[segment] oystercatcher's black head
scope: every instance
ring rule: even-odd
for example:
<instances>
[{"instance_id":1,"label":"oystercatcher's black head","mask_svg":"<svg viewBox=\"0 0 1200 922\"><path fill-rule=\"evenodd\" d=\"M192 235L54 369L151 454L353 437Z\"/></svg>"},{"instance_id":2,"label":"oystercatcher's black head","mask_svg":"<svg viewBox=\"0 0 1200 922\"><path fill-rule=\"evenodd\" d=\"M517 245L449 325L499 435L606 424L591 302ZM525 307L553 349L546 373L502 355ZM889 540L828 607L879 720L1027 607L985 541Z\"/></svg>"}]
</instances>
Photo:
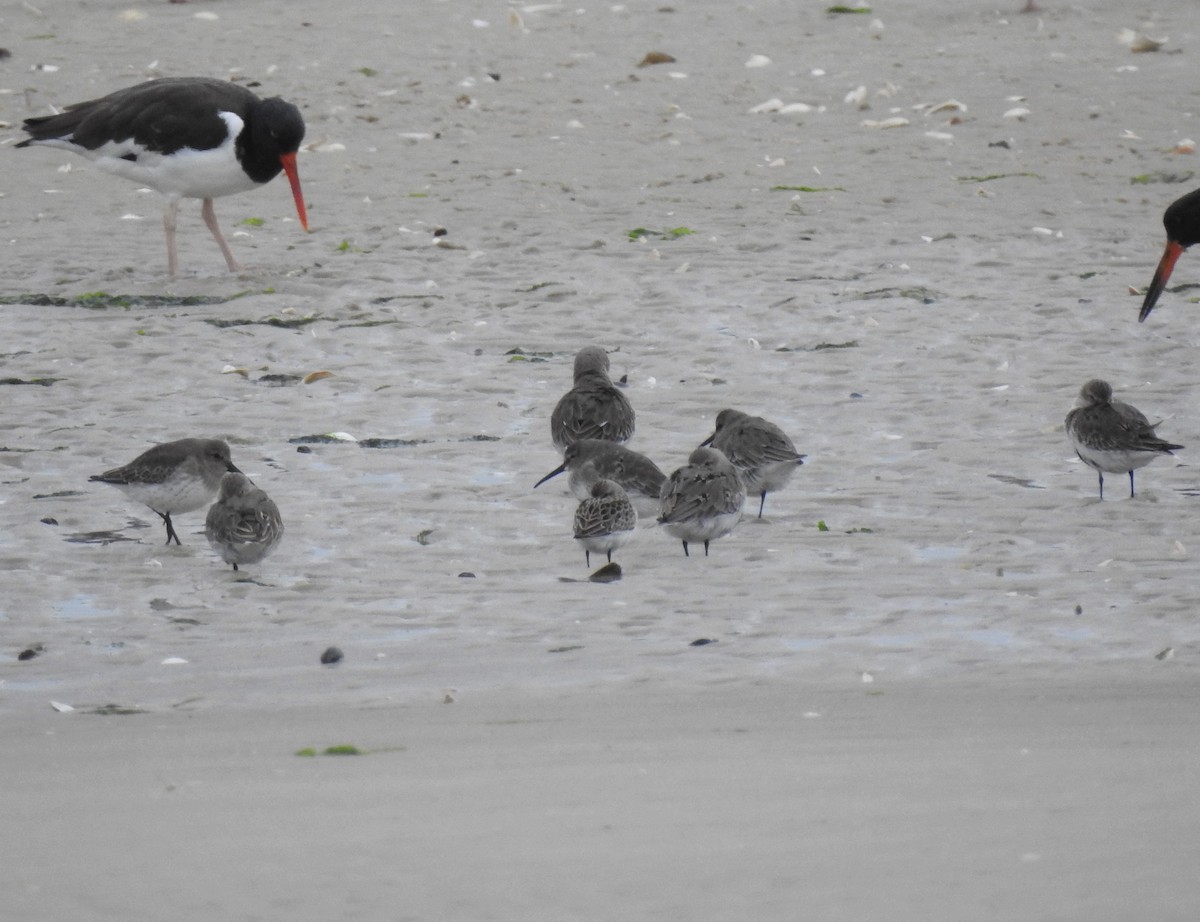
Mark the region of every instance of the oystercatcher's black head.
<instances>
[{"instance_id":1,"label":"oystercatcher's black head","mask_svg":"<svg viewBox=\"0 0 1200 922\"><path fill-rule=\"evenodd\" d=\"M282 170L288 176L301 225L307 230L307 216L296 165L296 154L305 134L305 126L298 107L277 97L262 100L246 115L244 128L237 142L237 155L246 174L257 183L266 183Z\"/></svg>"},{"instance_id":2,"label":"oystercatcher's black head","mask_svg":"<svg viewBox=\"0 0 1200 922\"><path fill-rule=\"evenodd\" d=\"M1172 203L1165 211L1163 221L1168 240L1165 249L1149 287L1139 315L1139 322L1144 321L1152 310L1165 287L1177 260L1187 248L1200 242L1200 190L1195 190Z\"/></svg>"}]
</instances>

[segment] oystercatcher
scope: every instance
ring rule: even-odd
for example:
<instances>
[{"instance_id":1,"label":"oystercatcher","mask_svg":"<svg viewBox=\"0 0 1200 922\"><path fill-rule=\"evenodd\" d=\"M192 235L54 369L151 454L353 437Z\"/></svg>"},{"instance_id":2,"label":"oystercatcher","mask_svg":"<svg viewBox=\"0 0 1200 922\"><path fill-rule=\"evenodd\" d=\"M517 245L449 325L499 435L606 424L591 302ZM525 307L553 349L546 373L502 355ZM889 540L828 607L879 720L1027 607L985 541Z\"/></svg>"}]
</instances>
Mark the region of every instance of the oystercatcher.
<instances>
[{"instance_id":1,"label":"oystercatcher","mask_svg":"<svg viewBox=\"0 0 1200 922\"><path fill-rule=\"evenodd\" d=\"M1165 211L1163 221L1167 234L1167 244L1156 270L1139 314L1139 323L1147 318L1165 287L1177 260L1187 248L1200 242L1200 190L1195 190L1174 201Z\"/></svg>"},{"instance_id":2,"label":"oystercatcher","mask_svg":"<svg viewBox=\"0 0 1200 922\"><path fill-rule=\"evenodd\" d=\"M1171 454L1185 446L1167 442L1156 435L1154 427L1138 409L1112 397L1112 388L1105 380L1093 379L1083 385L1079 397L1079 405L1068 413L1065 422L1066 432L1080 459L1098 472L1100 499L1103 500L1104 473L1128 473L1130 481L1130 498L1134 497L1134 471L1163 454Z\"/></svg>"},{"instance_id":3,"label":"oystercatcher","mask_svg":"<svg viewBox=\"0 0 1200 922\"><path fill-rule=\"evenodd\" d=\"M307 230L307 215L296 166L296 153L306 131L298 107L279 98L261 99L244 87L218 79L189 77L156 79L96 99L72 105L59 114L25 119L23 128L31 136L15 146L44 145L73 151L93 161L103 170L155 189L168 198L164 219L169 274L175 277L178 267L175 238L177 204L180 198L202 198L201 214L232 272L241 269L219 228L212 203L216 197L252 189L273 179L282 170L288 175L301 225Z\"/></svg>"}]
</instances>

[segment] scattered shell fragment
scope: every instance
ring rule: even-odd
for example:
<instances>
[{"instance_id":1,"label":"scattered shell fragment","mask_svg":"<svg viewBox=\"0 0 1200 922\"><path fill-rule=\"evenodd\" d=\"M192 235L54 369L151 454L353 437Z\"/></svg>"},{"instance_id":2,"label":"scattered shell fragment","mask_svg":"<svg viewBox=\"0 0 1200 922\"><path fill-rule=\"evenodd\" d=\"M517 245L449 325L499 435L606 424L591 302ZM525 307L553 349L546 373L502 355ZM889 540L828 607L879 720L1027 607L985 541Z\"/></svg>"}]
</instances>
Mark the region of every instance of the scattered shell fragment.
<instances>
[{"instance_id":1,"label":"scattered shell fragment","mask_svg":"<svg viewBox=\"0 0 1200 922\"><path fill-rule=\"evenodd\" d=\"M1024 120L1025 117L1031 114L1031 110L1025 107L1019 106L1010 109L1003 113L1003 118L1008 119Z\"/></svg>"},{"instance_id":2,"label":"scattered shell fragment","mask_svg":"<svg viewBox=\"0 0 1200 922\"><path fill-rule=\"evenodd\" d=\"M74 707L68 704L51 700L50 705L57 712L62 713L74 711Z\"/></svg>"},{"instance_id":3,"label":"scattered shell fragment","mask_svg":"<svg viewBox=\"0 0 1200 922\"><path fill-rule=\"evenodd\" d=\"M146 19L148 14L145 11L131 8L123 11L117 16L120 21L131 22L140 21Z\"/></svg>"},{"instance_id":4,"label":"scattered shell fragment","mask_svg":"<svg viewBox=\"0 0 1200 922\"><path fill-rule=\"evenodd\" d=\"M856 106L859 110L869 108L869 102L867 98L867 86L861 85L855 89L847 93L843 100L847 104Z\"/></svg>"},{"instance_id":5,"label":"scattered shell fragment","mask_svg":"<svg viewBox=\"0 0 1200 922\"><path fill-rule=\"evenodd\" d=\"M1181 139L1171 151L1172 153L1183 154L1194 154L1196 151L1196 142L1191 139Z\"/></svg>"},{"instance_id":6,"label":"scattered shell fragment","mask_svg":"<svg viewBox=\"0 0 1200 922\"><path fill-rule=\"evenodd\" d=\"M769 66L772 62L768 56L760 54L753 54L745 63L745 68L759 68Z\"/></svg>"},{"instance_id":7,"label":"scattered shell fragment","mask_svg":"<svg viewBox=\"0 0 1200 922\"><path fill-rule=\"evenodd\" d=\"M922 104L915 107L916 109L920 109L926 117L942 112L967 112L967 106L953 98L944 102L936 104Z\"/></svg>"},{"instance_id":8,"label":"scattered shell fragment","mask_svg":"<svg viewBox=\"0 0 1200 922\"><path fill-rule=\"evenodd\" d=\"M637 66L640 68L660 64L677 62L675 58L668 53L659 51L651 51L646 54Z\"/></svg>"},{"instance_id":9,"label":"scattered shell fragment","mask_svg":"<svg viewBox=\"0 0 1200 922\"><path fill-rule=\"evenodd\" d=\"M1142 53L1158 51L1168 41L1168 37L1156 38L1150 37L1133 29L1125 28L1120 31L1117 37L1119 42L1127 46L1132 53Z\"/></svg>"},{"instance_id":10,"label":"scattered shell fragment","mask_svg":"<svg viewBox=\"0 0 1200 922\"><path fill-rule=\"evenodd\" d=\"M772 112L776 112L783 108L784 104L782 100L778 98L772 98L749 109L749 114L759 114Z\"/></svg>"},{"instance_id":11,"label":"scattered shell fragment","mask_svg":"<svg viewBox=\"0 0 1200 922\"><path fill-rule=\"evenodd\" d=\"M868 35L873 39L878 40L882 38L885 28L883 21L879 18L875 18L870 23L868 27Z\"/></svg>"},{"instance_id":12,"label":"scattered shell fragment","mask_svg":"<svg viewBox=\"0 0 1200 922\"><path fill-rule=\"evenodd\" d=\"M226 365L221 369L221 374L238 374L245 378L249 378L249 371L245 368L235 367L231 365Z\"/></svg>"},{"instance_id":13,"label":"scattered shell fragment","mask_svg":"<svg viewBox=\"0 0 1200 922\"><path fill-rule=\"evenodd\" d=\"M188 664L187 660L183 658L172 656L164 659L161 663L163 665L175 665Z\"/></svg>"},{"instance_id":14,"label":"scattered shell fragment","mask_svg":"<svg viewBox=\"0 0 1200 922\"><path fill-rule=\"evenodd\" d=\"M312 372L304 376L301 383L308 384L330 377L334 376L332 372L324 370Z\"/></svg>"},{"instance_id":15,"label":"scattered shell fragment","mask_svg":"<svg viewBox=\"0 0 1200 922\"><path fill-rule=\"evenodd\" d=\"M898 116L894 116L889 118L881 120L866 119L861 123L862 127L877 129L891 129L909 125L909 120L903 117Z\"/></svg>"}]
</instances>

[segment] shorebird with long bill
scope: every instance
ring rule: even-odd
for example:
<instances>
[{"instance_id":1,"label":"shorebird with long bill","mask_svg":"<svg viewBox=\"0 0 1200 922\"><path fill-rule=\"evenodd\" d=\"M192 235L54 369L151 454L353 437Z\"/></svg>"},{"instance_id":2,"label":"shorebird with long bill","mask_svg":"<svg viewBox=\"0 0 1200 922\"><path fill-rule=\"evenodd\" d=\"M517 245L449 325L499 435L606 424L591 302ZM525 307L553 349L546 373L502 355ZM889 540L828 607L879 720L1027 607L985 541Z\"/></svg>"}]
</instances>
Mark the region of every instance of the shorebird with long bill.
<instances>
[{"instance_id":1,"label":"shorebird with long bill","mask_svg":"<svg viewBox=\"0 0 1200 922\"><path fill-rule=\"evenodd\" d=\"M284 171L290 183L300 223L307 230L307 215L296 164L296 155L306 129L298 107L277 97L261 99L243 86L219 79L189 77L156 79L92 100L71 105L58 114L26 118L23 128L30 136L16 147L45 146L68 150L92 160L100 169L159 191L168 199L164 219L169 275L177 275L176 216L180 198L202 199L201 215L233 273L241 269L220 229L213 206L214 198L257 188Z\"/></svg>"}]
</instances>

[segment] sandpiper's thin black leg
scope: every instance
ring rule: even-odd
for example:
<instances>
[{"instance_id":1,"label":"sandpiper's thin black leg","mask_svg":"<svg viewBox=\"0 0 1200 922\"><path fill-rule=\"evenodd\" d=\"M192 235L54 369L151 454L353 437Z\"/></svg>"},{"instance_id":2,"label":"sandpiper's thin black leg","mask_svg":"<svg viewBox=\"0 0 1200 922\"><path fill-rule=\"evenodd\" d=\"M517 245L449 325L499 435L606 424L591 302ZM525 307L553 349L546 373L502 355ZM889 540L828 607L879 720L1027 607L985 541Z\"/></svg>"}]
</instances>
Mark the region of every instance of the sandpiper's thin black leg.
<instances>
[{"instance_id":1,"label":"sandpiper's thin black leg","mask_svg":"<svg viewBox=\"0 0 1200 922\"><path fill-rule=\"evenodd\" d=\"M761 494L760 505L760 510L758 516L761 520L763 514L763 510L765 503L765 497L767 491L763 490Z\"/></svg>"},{"instance_id":2,"label":"sandpiper's thin black leg","mask_svg":"<svg viewBox=\"0 0 1200 922\"><path fill-rule=\"evenodd\" d=\"M683 547L685 553L685 557L690 556L688 549L688 541L682 541Z\"/></svg>"},{"instance_id":3,"label":"sandpiper's thin black leg","mask_svg":"<svg viewBox=\"0 0 1200 922\"><path fill-rule=\"evenodd\" d=\"M1129 473L1130 483L1130 497L1134 499L1134 471L1130 469Z\"/></svg>"},{"instance_id":4,"label":"sandpiper's thin black leg","mask_svg":"<svg viewBox=\"0 0 1200 922\"><path fill-rule=\"evenodd\" d=\"M166 544L169 545L173 539L177 545L182 545L175 531L170 517L170 513L159 513L166 526L167 534L167 539Z\"/></svg>"}]
</instances>

